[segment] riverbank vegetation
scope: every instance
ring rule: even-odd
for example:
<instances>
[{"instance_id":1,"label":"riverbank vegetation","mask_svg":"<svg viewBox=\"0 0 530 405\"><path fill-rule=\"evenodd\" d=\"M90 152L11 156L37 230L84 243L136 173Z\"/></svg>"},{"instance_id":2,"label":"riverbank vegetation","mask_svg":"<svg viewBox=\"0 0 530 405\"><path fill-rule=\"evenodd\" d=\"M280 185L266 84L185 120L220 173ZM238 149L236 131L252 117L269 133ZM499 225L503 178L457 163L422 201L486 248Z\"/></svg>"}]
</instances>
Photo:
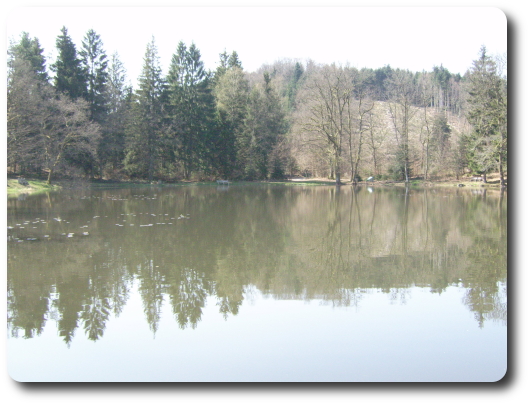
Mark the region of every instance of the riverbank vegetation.
<instances>
[{"instance_id":1,"label":"riverbank vegetation","mask_svg":"<svg viewBox=\"0 0 530 405\"><path fill-rule=\"evenodd\" d=\"M200 50L193 44L178 43L167 72L162 71L154 37L146 46L142 72L134 88L128 84L126 70L117 53L107 56L102 39L92 30L88 31L79 48L71 39L65 26L56 40L56 61L47 61L38 39L22 33L19 40L11 43L8 52L7 121L7 168L9 174L40 178L44 176L49 186L56 178L159 182L229 180L282 180L298 176L331 179L336 183L357 182L372 177L375 181L430 182L451 179L462 182L480 176L482 184L491 181L491 173L498 173L499 186L507 185L507 82L505 57L493 57L482 47L465 75L451 73L441 65L428 72L413 72L387 66L376 69L318 64L312 61L280 60L263 66L254 72L245 71L236 51L222 52L215 71L208 70L202 62Z\"/></svg>"}]
</instances>

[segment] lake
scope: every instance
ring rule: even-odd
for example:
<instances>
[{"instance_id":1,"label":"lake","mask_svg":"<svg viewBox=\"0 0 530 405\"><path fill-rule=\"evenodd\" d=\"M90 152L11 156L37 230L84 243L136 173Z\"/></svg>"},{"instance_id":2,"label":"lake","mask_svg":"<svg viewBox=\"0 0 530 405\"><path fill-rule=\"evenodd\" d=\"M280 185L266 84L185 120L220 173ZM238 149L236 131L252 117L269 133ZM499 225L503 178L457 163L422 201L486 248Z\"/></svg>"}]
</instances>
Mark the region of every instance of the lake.
<instances>
[{"instance_id":1,"label":"lake","mask_svg":"<svg viewBox=\"0 0 530 405\"><path fill-rule=\"evenodd\" d=\"M7 199L7 293L7 357L9 374L17 381L92 381L325 382L492 382L503 378L507 368L507 195L496 190L448 188L414 189L375 187L234 184L227 186L175 186L71 190Z\"/></svg>"}]
</instances>

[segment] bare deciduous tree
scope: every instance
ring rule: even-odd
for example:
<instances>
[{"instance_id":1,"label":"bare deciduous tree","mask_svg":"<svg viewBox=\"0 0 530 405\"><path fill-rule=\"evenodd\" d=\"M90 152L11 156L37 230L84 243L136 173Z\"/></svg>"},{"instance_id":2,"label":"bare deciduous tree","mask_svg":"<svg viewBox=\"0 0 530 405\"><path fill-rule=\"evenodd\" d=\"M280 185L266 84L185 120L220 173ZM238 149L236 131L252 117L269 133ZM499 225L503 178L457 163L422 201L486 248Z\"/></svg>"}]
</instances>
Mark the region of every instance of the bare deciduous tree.
<instances>
[{"instance_id":1,"label":"bare deciduous tree","mask_svg":"<svg viewBox=\"0 0 530 405\"><path fill-rule=\"evenodd\" d=\"M347 69L334 65L322 67L315 75L308 79L304 87L302 98L305 109L304 113L299 116L301 129L306 137L306 141L322 148L322 140L327 147L329 162L337 185L341 185L341 178L343 158L343 143L348 140L350 134L353 129L351 104L353 100L353 84Z\"/></svg>"},{"instance_id":2,"label":"bare deciduous tree","mask_svg":"<svg viewBox=\"0 0 530 405\"><path fill-rule=\"evenodd\" d=\"M97 145L100 135L100 130L98 125L89 120L89 108L88 103L80 99L73 101L65 96L60 96L59 98L50 100L48 108L48 112L42 133L45 160L48 171L47 183L50 184L53 175L58 165L63 162L67 155L74 155L77 157L76 162L80 163L86 161L95 160L97 155Z\"/></svg>"},{"instance_id":3,"label":"bare deciduous tree","mask_svg":"<svg viewBox=\"0 0 530 405\"><path fill-rule=\"evenodd\" d=\"M365 133L370 129L369 122L370 114L373 110L375 105L368 86L368 77L364 72L360 72L356 70L352 70L353 96L355 97L347 103L355 105L348 108L349 122L354 124L348 130L348 136L349 152L351 175L351 181L356 184L359 173L359 166L361 159Z\"/></svg>"},{"instance_id":4,"label":"bare deciduous tree","mask_svg":"<svg viewBox=\"0 0 530 405\"><path fill-rule=\"evenodd\" d=\"M397 70L393 72L389 82L389 93L388 108L391 116L395 134L397 146L396 155L398 165L407 183L410 181L410 159L409 142L411 123L417 111L413 105L416 95L416 89L413 82L413 76L409 71Z\"/></svg>"}]
</instances>

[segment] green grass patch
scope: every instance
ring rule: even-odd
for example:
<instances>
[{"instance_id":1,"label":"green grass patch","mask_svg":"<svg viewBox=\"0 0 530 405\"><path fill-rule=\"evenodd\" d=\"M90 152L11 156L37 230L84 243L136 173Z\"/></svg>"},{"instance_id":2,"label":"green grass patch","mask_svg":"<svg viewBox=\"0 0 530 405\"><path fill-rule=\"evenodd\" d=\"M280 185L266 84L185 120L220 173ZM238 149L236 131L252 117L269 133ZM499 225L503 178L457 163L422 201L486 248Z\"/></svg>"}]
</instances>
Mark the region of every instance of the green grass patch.
<instances>
[{"instance_id":1,"label":"green grass patch","mask_svg":"<svg viewBox=\"0 0 530 405\"><path fill-rule=\"evenodd\" d=\"M45 180L28 180L29 186L20 185L17 179L7 179L7 192L8 196L15 196L21 194L25 194L41 192L54 191L60 189L61 187L57 185L48 185Z\"/></svg>"}]
</instances>

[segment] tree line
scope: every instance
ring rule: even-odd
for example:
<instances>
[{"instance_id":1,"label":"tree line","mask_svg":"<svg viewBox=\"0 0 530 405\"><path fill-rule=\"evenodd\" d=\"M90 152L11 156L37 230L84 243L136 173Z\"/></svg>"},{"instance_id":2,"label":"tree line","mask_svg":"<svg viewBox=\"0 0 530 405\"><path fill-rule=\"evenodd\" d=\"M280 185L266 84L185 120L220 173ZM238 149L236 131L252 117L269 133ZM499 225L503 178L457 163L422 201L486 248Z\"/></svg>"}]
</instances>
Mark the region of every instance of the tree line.
<instances>
[{"instance_id":1,"label":"tree line","mask_svg":"<svg viewBox=\"0 0 530 405\"><path fill-rule=\"evenodd\" d=\"M334 178L338 185L346 179L353 182L370 177L410 182L412 178L434 179L471 173L485 178L490 172L499 172L504 187L507 161L507 80L505 58L492 58L482 46L478 57L464 76L453 74L441 65L428 72L413 72L387 66L377 69L318 64L312 61L281 60L246 73L236 51L221 53L215 71L207 70L195 44L178 43L166 74L162 71L155 39L147 44L137 88L128 85L126 70L117 53L107 56L102 39L93 29L87 32L78 50L64 26L56 40L57 59L48 66L38 39L24 32L8 49L7 123L7 172L28 175L46 175L49 183L54 175L91 178L177 181L222 178L245 180L281 179L297 175Z\"/></svg>"}]
</instances>

